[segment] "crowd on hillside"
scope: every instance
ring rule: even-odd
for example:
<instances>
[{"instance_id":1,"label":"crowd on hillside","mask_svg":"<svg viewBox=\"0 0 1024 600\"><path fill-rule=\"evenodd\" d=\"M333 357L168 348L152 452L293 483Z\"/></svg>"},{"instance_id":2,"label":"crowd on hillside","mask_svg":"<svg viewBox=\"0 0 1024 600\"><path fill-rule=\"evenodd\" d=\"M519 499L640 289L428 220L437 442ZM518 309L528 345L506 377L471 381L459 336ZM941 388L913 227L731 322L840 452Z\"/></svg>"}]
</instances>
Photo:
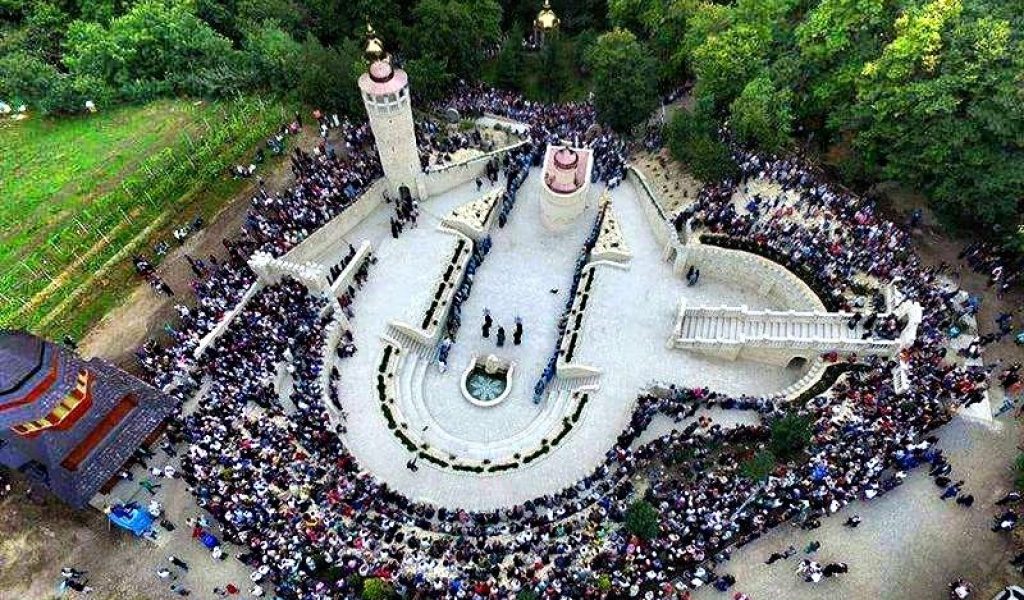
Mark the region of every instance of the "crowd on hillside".
<instances>
[{"instance_id":1,"label":"crowd on hillside","mask_svg":"<svg viewBox=\"0 0 1024 600\"><path fill-rule=\"evenodd\" d=\"M184 399L205 383L195 411L184 417L183 430L189 442L183 473L199 503L217 519L224 538L246 549L238 558L253 568L253 581L272 585L280 598L311 600L357 597L362 580L378 577L409 597L511 598L527 587L543 598L684 597L692 587L708 584L728 589L733 579L721 570L730 548L751 541L779 523L795 520L809 527L856 499L872 499L897 486L907 470L942 457L928 433L949 419L956 406L974 401L985 389L985 372L944 360L948 329L970 311L958 290L945 286L909 252L905 230L879 218L871 204L826 184L798 162L740 153L743 179L706 187L685 214L698 230L748 239L782 253L816 274L850 310L878 304L862 288L894 281L904 297L925 306L916 342L895 359L867 359L864 368L846 373L831 390L790 407L811 422L813 436L806 450L777 465L765 482L753 480L742 465L768 442L771 428L764 424L724 429L704 418L641 446L636 440L659 413L680 421L712 406L758 411L766 424L785 408L778 398L729 398L701 388L641 393L629 424L596 470L566 489L509 508L475 513L423 505L396 493L359 466L331 425L319 386L326 305L289 278L254 295L230 329L198 359L193 355L201 339L240 298L254 279L243 259L256 249L282 254L345 207L381 173L366 126L346 123L339 130L345 151L292 151L295 185L274 193L261 184L231 260L213 265L195 286L196 306L179 308L182 318L167 346L147 344L138 355L153 382ZM534 162L543 144L563 139L592 146L597 154L596 178L611 186L621 180L627 151L620 138L598 132L590 104L547 105L532 103L508 92L466 87L448 104L469 115L485 111L529 124ZM636 497L632 476L642 473L652 478L642 497L659 512L659 525L652 539L644 540L620 527ZM777 182L786 193L733 201L755 178ZM288 399L280 400L273 383L282 363L296 380ZM897 360L906 363L909 386L897 390L892 381ZM505 174L521 181L526 167L517 159L504 166Z\"/></svg>"}]
</instances>

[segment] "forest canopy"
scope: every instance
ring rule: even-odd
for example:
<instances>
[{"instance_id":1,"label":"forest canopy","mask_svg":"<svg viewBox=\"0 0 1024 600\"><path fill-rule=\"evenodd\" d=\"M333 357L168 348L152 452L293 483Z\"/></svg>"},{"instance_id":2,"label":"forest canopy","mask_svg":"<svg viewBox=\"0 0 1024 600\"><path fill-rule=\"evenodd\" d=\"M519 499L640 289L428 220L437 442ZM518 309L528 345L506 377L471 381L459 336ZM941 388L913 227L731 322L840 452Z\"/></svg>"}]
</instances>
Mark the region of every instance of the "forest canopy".
<instances>
[{"instance_id":1,"label":"forest canopy","mask_svg":"<svg viewBox=\"0 0 1024 600\"><path fill-rule=\"evenodd\" d=\"M602 122L626 134L646 120L661 95L693 82L691 105L666 131L666 144L705 178L733 172L718 132L725 123L738 142L771 154L801 149L823 158L845 182L861 189L889 180L926 193L946 220L966 225L1016 224L1024 181L1024 56L1021 35L1024 12L1017 1L993 0L556 0L552 3L563 24L541 49L523 50L542 0L0 0L0 100L49 113L79 112L87 99L101 106L121 102L142 102L164 96L222 97L243 94L285 94L321 108L357 114L361 109L354 81L363 66L361 52L366 24L371 21L395 58L414 76L413 92L421 102L439 99L459 80L482 80L544 100L582 99L591 93Z\"/></svg>"}]
</instances>

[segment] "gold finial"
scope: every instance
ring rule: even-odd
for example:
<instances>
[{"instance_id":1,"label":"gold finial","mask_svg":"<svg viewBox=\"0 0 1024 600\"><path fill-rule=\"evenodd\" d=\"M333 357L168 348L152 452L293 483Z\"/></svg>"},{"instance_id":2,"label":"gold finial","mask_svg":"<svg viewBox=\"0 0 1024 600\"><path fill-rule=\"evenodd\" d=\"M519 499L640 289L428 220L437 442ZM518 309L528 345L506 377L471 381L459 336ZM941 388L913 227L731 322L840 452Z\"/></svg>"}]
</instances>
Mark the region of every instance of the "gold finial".
<instances>
[{"instance_id":1,"label":"gold finial","mask_svg":"<svg viewBox=\"0 0 1024 600\"><path fill-rule=\"evenodd\" d=\"M535 28L543 31L550 31L558 28L560 24L560 20L555 14L550 5L550 0L545 0L542 8L539 12L535 20L534 25Z\"/></svg>"},{"instance_id":2,"label":"gold finial","mask_svg":"<svg viewBox=\"0 0 1024 600\"><path fill-rule=\"evenodd\" d=\"M364 56L368 61L372 62L386 58L386 53L383 43L377 35L371 24L367 23L366 36L367 40L364 52Z\"/></svg>"}]
</instances>

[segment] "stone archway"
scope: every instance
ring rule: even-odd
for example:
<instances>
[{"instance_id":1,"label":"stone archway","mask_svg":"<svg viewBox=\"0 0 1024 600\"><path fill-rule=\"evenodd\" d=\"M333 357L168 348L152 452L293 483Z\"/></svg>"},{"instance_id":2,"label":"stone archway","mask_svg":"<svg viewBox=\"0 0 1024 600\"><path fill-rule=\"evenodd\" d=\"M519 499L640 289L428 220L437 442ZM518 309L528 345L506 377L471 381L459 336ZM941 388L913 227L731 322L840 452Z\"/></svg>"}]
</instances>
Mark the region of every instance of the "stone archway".
<instances>
[{"instance_id":1,"label":"stone archway","mask_svg":"<svg viewBox=\"0 0 1024 600\"><path fill-rule=\"evenodd\" d=\"M801 356L795 356L787 363L786 368L792 370L802 370L807 367L808 362L808 358Z\"/></svg>"}]
</instances>

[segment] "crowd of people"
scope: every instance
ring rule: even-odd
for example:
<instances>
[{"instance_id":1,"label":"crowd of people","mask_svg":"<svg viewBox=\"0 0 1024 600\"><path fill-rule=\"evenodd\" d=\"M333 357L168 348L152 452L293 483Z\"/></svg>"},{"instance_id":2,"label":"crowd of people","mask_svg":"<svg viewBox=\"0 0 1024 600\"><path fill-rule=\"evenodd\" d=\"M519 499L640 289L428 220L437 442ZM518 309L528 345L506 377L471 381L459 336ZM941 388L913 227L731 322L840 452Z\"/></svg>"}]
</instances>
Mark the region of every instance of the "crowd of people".
<instances>
[{"instance_id":1,"label":"crowd of people","mask_svg":"<svg viewBox=\"0 0 1024 600\"><path fill-rule=\"evenodd\" d=\"M563 490L506 508L476 512L433 506L404 497L361 468L344 443L344 424L331 425L320 388L324 333L330 314L327 303L290 278L262 289L244 307L233 326L198 358L194 349L255 280L243 259L257 249L280 255L346 207L381 173L367 126L345 122L338 128L345 150L292 151L293 186L273 193L260 184L240 239L228 243L232 259L211 266L195 286L196 306L178 308L182 317L166 347L149 343L138 353L152 382L184 400L202 387L196 410L182 417L181 429L188 443L181 470L199 504L217 519L222 537L244 549L238 556L287 600L357 597L365 580L377 577L401 594L437 598L511 598L526 588L547 599L683 595L704 584L732 586L730 574L722 572L731 548L750 542L784 521L811 525L856 500L870 500L898 486L907 469L933 462L938 452L929 433L950 419L957 407L985 392L985 371L945 360L949 328L967 314L961 295L911 254L905 229L879 218L872 204L828 184L800 162L737 152L743 179L708 185L685 213L698 230L746 239L784 254L831 287L835 299L852 311L870 302L852 282L894 283L902 294L925 308L916 341L894 359L869 358L825 392L790 406L779 398L729 397L698 387L641 392L628 424L595 471ZM447 104L466 114L493 113L530 124L529 145L505 164L508 184L519 184L545 144L567 139L596 149L595 178L612 187L621 180L627 152L620 138L597 130L591 104L546 105L506 92L467 86ZM795 458L778 463L764 481L752 478L742 466L770 441L772 421L792 412L811 422L812 438ZM728 429L703 418L643 445L635 442L659 413L681 421L713 406L758 412L761 423ZM658 529L648 540L620 526L638 497L657 509ZM778 183L785 192L771 197L753 194L744 211L731 200L756 178ZM283 363L295 381L287 401L279 398L273 381ZM907 368L909 386L897 392L892 373L900 360ZM651 481L641 493L634 486L634 478L643 472ZM512 187L501 204L505 215L516 197ZM346 385L332 374L331 386Z\"/></svg>"}]
</instances>

